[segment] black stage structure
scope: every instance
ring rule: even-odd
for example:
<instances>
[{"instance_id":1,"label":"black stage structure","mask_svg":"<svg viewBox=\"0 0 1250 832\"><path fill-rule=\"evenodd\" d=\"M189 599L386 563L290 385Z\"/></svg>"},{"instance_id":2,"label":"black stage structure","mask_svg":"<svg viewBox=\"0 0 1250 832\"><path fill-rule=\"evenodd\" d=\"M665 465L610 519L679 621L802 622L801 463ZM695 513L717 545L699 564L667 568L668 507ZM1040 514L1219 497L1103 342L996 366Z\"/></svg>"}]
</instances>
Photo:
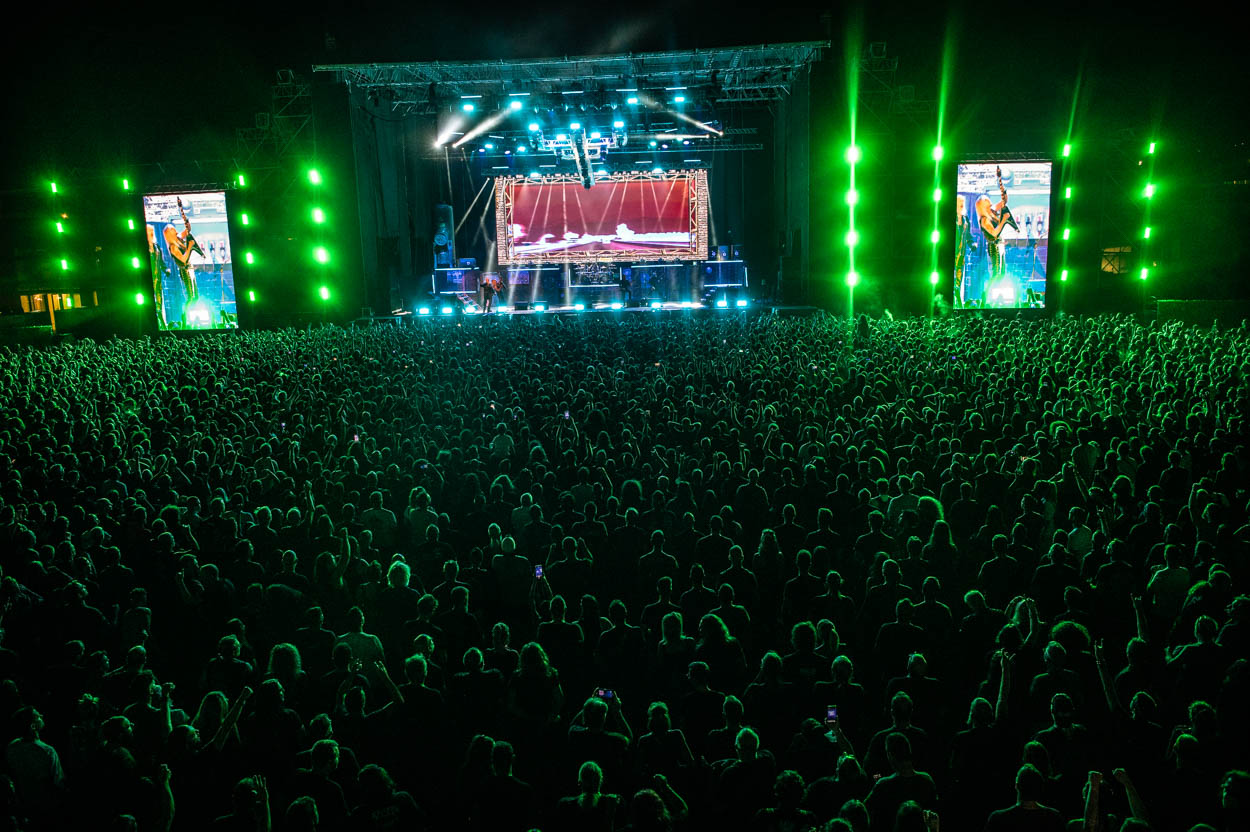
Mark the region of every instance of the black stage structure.
<instances>
[{"instance_id":1,"label":"black stage structure","mask_svg":"<svg viewBox=\"0 0 1250 832\"><path fill-rule=\"evenodd\" d=\"M634 303L736 305L745 298L791 303L807 303L811 262L811 157L812 68L830 44L824 41L714 49L532 60L316 65L313 72L331 74L347 88L360 228L364 305L374 310L437 310L454 295L468 308L482 299L478 284L485 275L500 274L506 287L502 305L603 306L621 300L615 282L634 277ZM706 179L706 224L697 257L639 263L605 253L574 263L556 258L533 264L499 262L496 182L573 180L587 187L661 172L702 171Z\"/></svg>"}]
</instances>

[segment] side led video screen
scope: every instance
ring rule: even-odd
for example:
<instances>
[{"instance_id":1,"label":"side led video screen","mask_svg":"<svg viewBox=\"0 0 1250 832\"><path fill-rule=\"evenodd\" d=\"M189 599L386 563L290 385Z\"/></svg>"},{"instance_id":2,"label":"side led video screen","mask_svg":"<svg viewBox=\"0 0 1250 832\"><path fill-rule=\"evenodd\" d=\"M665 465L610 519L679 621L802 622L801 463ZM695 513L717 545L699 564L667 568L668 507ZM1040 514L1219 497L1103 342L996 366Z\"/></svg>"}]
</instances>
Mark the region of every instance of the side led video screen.
<instances>
[{"instance_id":1,"label":"side led video screen","mask_svg":"<svg viewBox=\"0 0 1250 832\"><path fill-rule=\"evenodd\" d=\"M1045 305L1052 163L1048 161L961 162L957 169L957 213L954 288L954 307L967 309L1041 307Z\"/></svg>"},{"instance_id":2,"label":"side led video screen","mask_svg":"<svg viewBox=\"0 0 1250 832\"><path fill-rule=\"evenodd\" d=\"M237 306L228 223L227 200L225 191L150 194L143 197L155 313L160 330L237 328Z\"/></svg>"},{"instance_id":3,"label":"side led video screen","mask_svg":"<svg viewBox=\"0 0 1250 832\"><path fill-rule=\"evenodd\" d=\"M501 177L496 180L497 237L500 263L509 264L549 261L583 261L702 260L707 256L707 181L704 169L659 173L617 173L600 179L587 190L575 176L557 175L540 178Z\"/></svg>"}]
</instances>

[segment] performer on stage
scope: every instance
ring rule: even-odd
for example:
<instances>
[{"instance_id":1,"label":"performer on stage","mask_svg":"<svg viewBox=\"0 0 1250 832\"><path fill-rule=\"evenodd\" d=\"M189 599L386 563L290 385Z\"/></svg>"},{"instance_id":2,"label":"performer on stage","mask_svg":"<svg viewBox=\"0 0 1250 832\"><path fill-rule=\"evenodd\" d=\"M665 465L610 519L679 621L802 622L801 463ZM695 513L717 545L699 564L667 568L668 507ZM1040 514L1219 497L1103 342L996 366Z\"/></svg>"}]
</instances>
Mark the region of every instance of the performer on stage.
<instances>
[{"instance_id":1,"label":"performer on stage","mask_svg":"<svg viewBox=\"0 0 1250 832\"><path fill-rule=\"evenodd\" d=\"M157 243L155 226L147 223L146 228L148 243L154 305L158 323L163 329L169 325L166 319L164 306L163 277L169 273L169 268L165 261L164 255L160 247Z\"/></svg>"},{"instance_id":2,"label":"performer on stage","mask_svg":"<svg viewBox=\"0 0 1250 832\"><path fill-rule=\"evenodd\" d=\"M983 291L982 303L984 300L984 293L992 288L996 282L1005 275L1005 243L1000 239L1003 229L1011 223L1010 213L1005 211L1005 197L996 205L992 204L989 196L980 196L975 204L979 225L984 234L987 254L989 258L989 272Z\"/></svg>"},{"instance_id":3,"label":"performer on stage","mask_svg":"<svg viewBox=\"0 0 1250 832\"><path fill-rule=\"evenodd\" d=\"M632 303L632 283L629 277L622 273L619 282L619 288L621 295L622 301L627 304Z\"/></svg>"},{"instance_id":4,"label":"performer on stage","mask_svg":"<svg viewBox=\"0 0 1250 832\"><path fill-rule=\"evenodd\" d=\"M955 261L955 285L957 289L957 300L960 306L963 306L968 293L965 283L965 255L970 243L971 223L967 213L965 195L959 194L956 199L957 207Z\"/></svg>"},{"instance_id":5,"label":"performer on stage","mask_svg":"<svg viewBox=\"0 0 1250 832\"><path fill-rule=\"evenodd\" d=\"M185 323L187 308L199 298L198 289L194 268L190 263L191 255L197 252L203 259L205 255L192 233L190 223L180 197L176 200L184 223L184 231L180 233L172 223L166 225L163 231L163 235L168 248L177 265L185 296L183 318Z\"/></svg>"},{"instance_id":6,"label":"performer on stage","mask_svg":"<svg viewBox=\"0 0 1250 832\"><path fill-rule=\"evenodd\" d=\"M502 283L500 279L497 275L485 275L481 281L481 286L483 301L483 314L489 314L493 311L495 298L502 288Z\"/></svg>"}]
</instances>

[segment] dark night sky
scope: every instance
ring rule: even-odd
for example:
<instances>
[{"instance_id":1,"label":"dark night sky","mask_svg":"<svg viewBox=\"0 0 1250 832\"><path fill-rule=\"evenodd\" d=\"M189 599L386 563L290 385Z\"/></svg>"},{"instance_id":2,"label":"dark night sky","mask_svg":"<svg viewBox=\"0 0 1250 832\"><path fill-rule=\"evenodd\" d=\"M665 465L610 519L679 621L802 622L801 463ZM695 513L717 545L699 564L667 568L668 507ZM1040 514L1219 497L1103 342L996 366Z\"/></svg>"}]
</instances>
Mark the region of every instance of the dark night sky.
<instances>
[{"instance_id":1,"label":"dark night sky","mask_svg":"<svg viewBox=\"0 0 1250 832\"><path fill-rule=\"evenodd\" d=\"M280 11L236 4L141 7L123 12L72 11L48 2L24 11L38 18L3 34L10 100L9 165L4 166L5 186L21 188L51 170L73 165L120 170L124 163L155 161L189 153L230 155L235 127L251 125L253 113L266 108L274 70L285 66L306 73L313 62L451 60L607 53L823 39L822 13L832 13L835 54L844 43L844 4L801 4L778 0L735 7L728 3L512 3L459 1L445 4L283 4ZM972 129L995 113L1024 129L1065 126L1073 79L1084 58L1090 105L1105 123L1146 124L1161 116L1162 133L1185 145L1210 145L1213 154L1244 140L1250 96L1232 21L1214 6L1186 5L1184 19L1156 17L1149 6L1091 11L1075 3L999 4L1005 11L952 11L945 5L879 1L868 8L863 40L886 40L900 60L899 83L915 83L919 95L935 93L945 30L953 26L957 44L949 122L957 129ZM326 33L337 39L337 52L325 51Z\"/></svg>"}]
</instances>

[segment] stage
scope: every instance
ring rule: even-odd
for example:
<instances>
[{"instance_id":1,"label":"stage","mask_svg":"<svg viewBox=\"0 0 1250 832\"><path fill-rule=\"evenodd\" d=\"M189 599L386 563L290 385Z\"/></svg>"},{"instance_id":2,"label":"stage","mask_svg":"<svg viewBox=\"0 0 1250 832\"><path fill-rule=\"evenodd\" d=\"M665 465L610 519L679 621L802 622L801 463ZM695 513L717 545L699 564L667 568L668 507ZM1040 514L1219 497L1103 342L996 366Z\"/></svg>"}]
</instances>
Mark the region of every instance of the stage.
<instances>
[{"instance_id":1,"label":"stage","mask_svg":"<svg viewBox=\"0 0 1250 832\"><path fill-rule=\"evenodd\" d=\"M562 319L592 316L600 318L627 315L671 316L688 314L709 315L772 315L792 317L824 316L824 310L811 306L778 305L766 302L754 302L740 306L736 304L723 306L686 302L667 302L628 306L617 303L554 305L537 304L535 309L500 306L490 313L484 313L479 306L423 306L414 311L405 311L382 315L363 315L351 322L351 326L362 327L385 325L402 326L420 321L461 320L465 318L505 320L522 317L534 317L540 319Z\"/></svg>"}]
</instances>

